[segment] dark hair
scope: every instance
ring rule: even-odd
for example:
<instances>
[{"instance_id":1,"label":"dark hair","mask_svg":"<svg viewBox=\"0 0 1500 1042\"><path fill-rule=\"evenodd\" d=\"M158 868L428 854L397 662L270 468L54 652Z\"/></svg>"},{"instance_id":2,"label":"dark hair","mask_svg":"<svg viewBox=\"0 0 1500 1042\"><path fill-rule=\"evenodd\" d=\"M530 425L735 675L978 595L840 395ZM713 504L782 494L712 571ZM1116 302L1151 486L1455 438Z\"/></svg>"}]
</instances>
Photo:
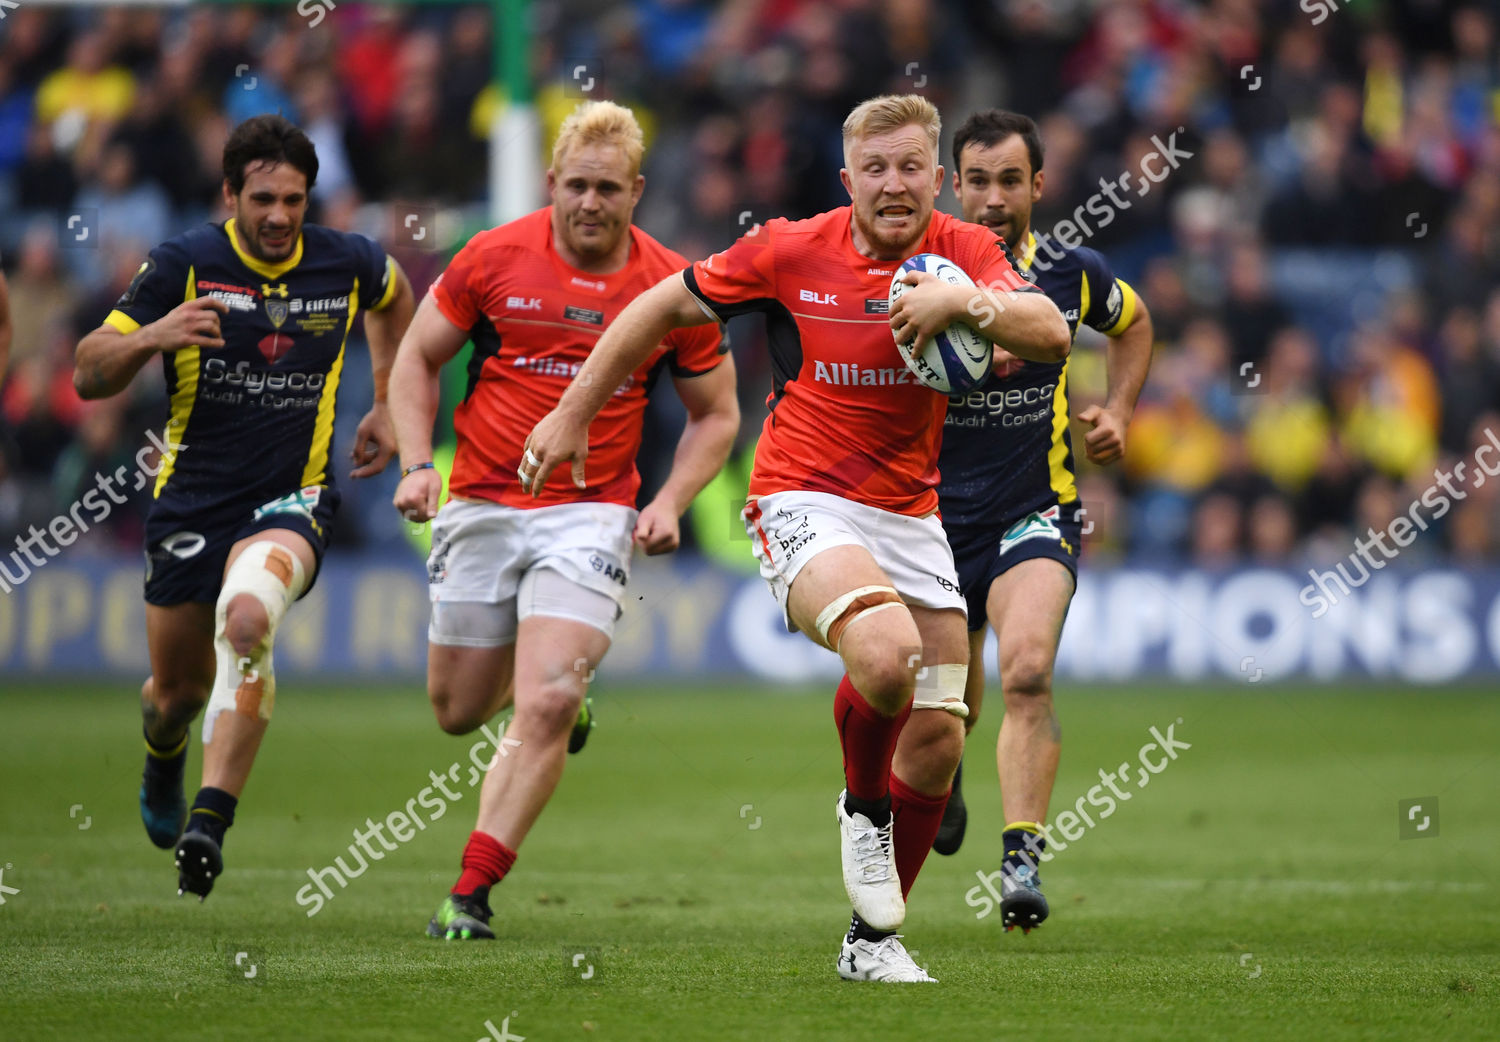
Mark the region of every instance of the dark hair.
<instances>
[{"instance_id":1,"label":"dark hair","mask_svg":"<svg viewBox=\"0 0 1500 1042\"><path fill-rule=\"evenodd\" d=\"M972 143L984 148L993 147L1013 135L1020 135L1028 150L1032 175L1043 169L1043 147L1037 126L1031 118L1022 114L998 109L991 109L972 114L955 132L952 145L955 171L961 173L961 154L964 147Z\"/></svg>"},{"instance_id":2,"label":"dark hair","mask_svg":"<svg viewBox=\"0 0 1500 1042\"><path fill-rule=\"evenodd\" d=\"M225 145L223 156L223 173L236 196L243 189L247 168L252 164L260 162L275 164L285 162L304 174L309 192L314 185L319 165L313 144L301 129L282 116L269 114L253 117L241 123L234 129Z\"/></svg>"}]
</instances>

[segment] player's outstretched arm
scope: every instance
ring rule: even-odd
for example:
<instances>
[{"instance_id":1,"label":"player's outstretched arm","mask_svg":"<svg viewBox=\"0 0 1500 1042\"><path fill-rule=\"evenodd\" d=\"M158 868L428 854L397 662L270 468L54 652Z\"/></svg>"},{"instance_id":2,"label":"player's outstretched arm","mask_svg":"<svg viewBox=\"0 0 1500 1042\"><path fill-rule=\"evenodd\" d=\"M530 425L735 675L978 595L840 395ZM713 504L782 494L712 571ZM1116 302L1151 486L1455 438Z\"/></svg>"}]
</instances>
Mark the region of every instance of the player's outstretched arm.
<instances>
[{"instance_id":1,"label":"player's outstretched arm","mask_svg":"<svg viewBox=\"0 0 1500 1042\"><path fill-rule=\"evenodd\" d=\"M392 366L389 411L404 475L394 495L394 506L409 520L421 522L431 519L437 513L443 480L435 469L427 467L405 473L412 467L433 462L432 431L440 400L439 374L442 366L454 357L469 338L468 332L454 325L442 313L430 292L422 301L399 343Z\"/></svg>"},{"instance_id":2,"label":"player's outstretched arm","mask_svg":"<svg viewBox=\"0 0 1500 1042\"><path fill-rule=\"evenodd\" d=\"M1151 364L1154 332L1145 302L1137 296L1135 315L1123 331L1109 338L1106 353L1107 392L1104 406L1092 405L1078 414L1080 420L1093 426L1084 439L1087 458L1098 466L1112 464L1124 456L1126 431Z\"/></svg>"},{"instance_id":3,"label":"player's outstretched arm","mask_svg":"<svg viewBox=\"0 0 1500 1042\"><path fill-rule=\"evenodd\" d=\"M674 329L717 320L687 288L681 273L674 273L633 300L604 331L583 367L564 392L557 406L539 422L528 437L523 472L531 463L530 478L523 477L523 486L536 496L553 470L571 460L574 485L583 489L588 426L617 387L648 358L660 341Z\"/></svg>"},{"instance_id":4,"label":"player's outstretched arm","mask_svg":"<svg viewBox=\"0 0 1500 1042\"><path fill-rule=\"evenodd\" d=\"M401 266L391 259L396 289L383 309L369 311L364 318L374 380L374 399L371 410L362 419L357 429L351 456L356 465L350 477L361 478L381 473L397 449L387 405L389 383L398 346L411 322L415 306L413 290Z\"/></svg>"},{"instance_id":5,"label":"player's outstretched arm","mask_svg":"<svg viewBox=\"0 0 1500 1042\"><path fill-rule=\"evenodd\" d=\"M687 420L677 446L671 470L660 491L640 512L634 535L636 544L649 556L676 550L680 540L679 521L696 496L724 466L739 428L739 414L733 358L726 355L720 364L708 372L693 376L676 378L673 383L687 411Z\"/></svg>"},{"instance_id":6,"label":"player's outstretched arm","mask_svg":"<svg viewBox=\"0 0 1500 1042\"><path fill-rule=\"evenodd\" d=\"M172 352L188 347L219 348L224 346L219 318L228 311L227 305L213 297L200 297L182 303L156 321L124 334L111 325L102 325L79 341L75 355L74 387L82 399L108 398L124 389L149 359L159 353Z\"/></svg>"},{"instance_id":7,"label":"player's outstretched arm","mask_svg":"<svg viewBox=\"0 0 1500 1042\"><path fill-rule=\"evenodd\" d=\"M1003 290L980 286L971 288L956 287L964 297L962 312L955 318L968 324L997 347L1023 359L1041 362L1056 362L1065 359L1071 350L1072 336L1066 321L1054 302L1043 292L1024 290Z\"/></svg>"},{"instance_id":8,"label":"player's outstretched arm","mask_svg":"<svg viewBox=\"0 0 1500 1042\"><path fill-rule=\"evenodd\" d=\"M925 272L908 272L902 280L912 287L892 307L889 321L900 343L913 342L913 350L921 351L927 339L960 320L1002 349L1024 359L1047 362L1063 360L1072 347L1069 329L1056 305L1042 292L1014 291L951 284Z\"/></svg>"}]
</instances>

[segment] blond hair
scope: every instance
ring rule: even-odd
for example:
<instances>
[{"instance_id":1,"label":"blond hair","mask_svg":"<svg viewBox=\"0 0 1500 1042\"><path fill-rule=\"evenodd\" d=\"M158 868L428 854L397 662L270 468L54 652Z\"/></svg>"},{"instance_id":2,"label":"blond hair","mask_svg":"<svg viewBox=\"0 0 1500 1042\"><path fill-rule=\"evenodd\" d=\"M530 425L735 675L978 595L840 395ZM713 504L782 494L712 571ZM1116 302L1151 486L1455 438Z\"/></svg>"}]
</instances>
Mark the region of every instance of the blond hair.
<instances>
[{"instance_id":1,"label":"blond hair","mask_svg":"<svg viewBox=\"0 0 1500 1042\"><path fill-rule=\"evenodd\" d=\"M908 94L904 95L881 95L862 102L851 111L844 122L842 131L845 162L848 166L854 141L910 125L918 126L926 131L935 158L938 154L941 125L940 114L932 103L920 95Z\"/></svg>"},{"instance_id":2,"label":"blond hair","mask_svg":"<svg viewBox=\"0 0 1500 1042\"><path fill-rule=\"evenodd\" d=\"M586 101L577 106L561 123L553 149L551 167L554 172L559 170L568 153L574 146L596 144L616 146L625 155L632 177L638 174L644 150L643 132L631 109L610 101Z\"/></svg>"}]
</instances>

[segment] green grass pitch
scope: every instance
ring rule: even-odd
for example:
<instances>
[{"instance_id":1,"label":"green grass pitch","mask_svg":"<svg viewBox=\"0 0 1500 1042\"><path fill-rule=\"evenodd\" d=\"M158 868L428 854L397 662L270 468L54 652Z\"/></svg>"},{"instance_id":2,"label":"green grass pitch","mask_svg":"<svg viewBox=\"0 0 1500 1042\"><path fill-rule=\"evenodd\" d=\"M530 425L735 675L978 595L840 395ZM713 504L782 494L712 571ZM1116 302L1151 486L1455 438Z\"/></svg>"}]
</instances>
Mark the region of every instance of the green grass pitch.
<instances>
[{"instance_id":1,"label":"green grass pitch","mask_svg":"<svg viewBox=\"0 0 1500 1042\"><path fill-rule=\"evenodd\" d=\"M612 1039L1493 1039L1500 1036L1500 706L1495 691L1123 688L1059 692L1065 754L1051 812L1054 816L1177 719L1175 738L1192 745L1095 825L1042 869L1053 920L1032 935L1005 934L973 888L999 865L1000 809L993 768L998 696L972 738L968 764L969 838L956 858L931 857L910 903L905 943L942 983L928 987L846 983L833 970L846 916L831 803L842 784L828 693L795 696L720 685L664 692L618 688L602 677L595 694L601 722L494 897L498 943L432 942L422 929L451 881L478 802L462 768L458 801L309 916L295 898L308 873L348 854L353 830L402 808L471 746L436 729L420 689L318 688L283 682L275 719L226 847L227 873L206 903L177 898L170 855L150 846L138 821L139 718L132 684L5 685L0 711L0 1038L201 1040ZM1400 839L1398 801L1421 798L1425 833Z\"/></svg>"}]
</instances>

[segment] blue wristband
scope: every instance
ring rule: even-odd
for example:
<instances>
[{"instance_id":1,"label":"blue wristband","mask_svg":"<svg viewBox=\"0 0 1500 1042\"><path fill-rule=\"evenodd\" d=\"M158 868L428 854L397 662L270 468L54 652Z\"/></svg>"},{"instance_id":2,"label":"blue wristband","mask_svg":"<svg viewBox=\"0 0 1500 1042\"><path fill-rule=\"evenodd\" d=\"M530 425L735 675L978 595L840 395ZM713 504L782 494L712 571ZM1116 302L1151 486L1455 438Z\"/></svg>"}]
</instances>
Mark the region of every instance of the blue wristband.
<instances>
[{"instance_id":1,"label":"blue wristband","mask_svg":"<svg viewBox=\"0 0 1500 1042\"><path fill-rule=\"evenodd\" d=\"M428 469L436 469L433 461L426 462L415 464L403 469L402 474L402 478L418 471Z\"/></svg>"}]
</instances>

